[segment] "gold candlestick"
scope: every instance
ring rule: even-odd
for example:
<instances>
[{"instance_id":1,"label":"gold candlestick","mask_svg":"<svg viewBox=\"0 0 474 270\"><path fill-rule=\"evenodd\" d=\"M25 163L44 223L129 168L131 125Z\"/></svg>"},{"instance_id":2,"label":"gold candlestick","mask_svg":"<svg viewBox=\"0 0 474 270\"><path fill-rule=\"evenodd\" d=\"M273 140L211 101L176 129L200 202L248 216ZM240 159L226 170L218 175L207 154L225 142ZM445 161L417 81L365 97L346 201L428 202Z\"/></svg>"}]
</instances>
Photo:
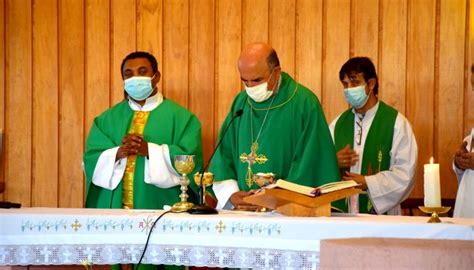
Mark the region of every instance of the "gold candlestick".
<instances>
[{"instance_id":1,"label":"gold candlestick","mask_svg":"<svg viewBox=\"0 0 474 270\"><path fill-rule=\"evenodd\" d=\"M441 221L438 215L439 214L444 214L448 212L451 208L452 207L427 207L419 206L419 208L422 212L426 213L431 214L431 216L427 223L440 223Z\"/></svg>"}]
</instances>

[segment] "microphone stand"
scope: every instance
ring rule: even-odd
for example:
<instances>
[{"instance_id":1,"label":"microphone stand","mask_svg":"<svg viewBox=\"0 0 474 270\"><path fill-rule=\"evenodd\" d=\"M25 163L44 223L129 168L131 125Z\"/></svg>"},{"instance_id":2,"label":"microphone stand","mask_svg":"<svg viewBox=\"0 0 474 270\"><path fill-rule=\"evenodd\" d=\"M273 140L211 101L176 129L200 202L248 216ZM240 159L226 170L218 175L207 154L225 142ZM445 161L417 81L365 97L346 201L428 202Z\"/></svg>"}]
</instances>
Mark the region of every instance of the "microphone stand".
<instances>
[{"instance_id":1,"label":"microphone stand","mask_svg":"<svg viewBox=\"0 0 474 270\"><path fill-rule=\"evenodd\" d=\"M203 179L205 170L208 168L212 159L223 140L223 139L232 123L235 119L239 117L243 114L243 109L238 109L240 110L236 111L232 118L227 125L221 134L220 140L218 142L211 156L208 161L207 165L201 170L200 175L199 199L199 205L194 205L190 210L189 208L188 213L193 214L218 214L217 210L205 204L204 199L205 193L204 195L204 190Z\"/></svg>"}]
</instances>

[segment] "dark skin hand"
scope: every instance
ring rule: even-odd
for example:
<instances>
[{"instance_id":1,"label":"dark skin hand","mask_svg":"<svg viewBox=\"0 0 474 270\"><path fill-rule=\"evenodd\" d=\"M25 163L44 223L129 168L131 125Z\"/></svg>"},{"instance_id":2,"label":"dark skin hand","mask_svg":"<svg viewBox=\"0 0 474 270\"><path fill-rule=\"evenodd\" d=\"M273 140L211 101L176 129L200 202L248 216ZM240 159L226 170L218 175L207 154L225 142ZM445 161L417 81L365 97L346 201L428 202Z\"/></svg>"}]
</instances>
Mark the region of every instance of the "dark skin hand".
<instances>
[{"instance_id":1,"label":"dark skin hand","mask_svg":"<svg viewBox=\"0 0 474 270\"><path fill-rule=\"evenodd\" d=\"M337 156L338 164L340 168L349 168L357 163L359 159L358 155L355 151L350 148L350 145L346 145L345 147L337 152ZM345 175L342 175L342 180L353 180L358 183L363 190L367 189L367 184L364 175L349 172L345 172Z\"/></svg>"},{"instance_id":2,"label":"dark skin hand","mask_svg":"<svg viewBox=\"0 0 474 270\"><path fill-rule=\"evenodd\" d=\"M337 152L337 156L338 164L340 168L348 168L354 165L355 165L359 158L357 153L353 150L351 149L349 144L342 149Z\"/></svg>"},{"instance_id":3,"label":"dark skin hand","mask_svg":"<svg viewBox=\"0 0 474 270\"><path fill-rule=\"evenodd\" d=\"M117 160L127 157L131 155L135 155L148 156L148 145L146 141L144 139L142 135L134 134L126 134L122 140L122 144L117 152L116 159Z\"/></svg>"},{"instance_id":4,"label":"dark skin hand","mask_svg":"<svg viewBox=\"0 0 474 270\"><path fill-rule=\"evenodd\" d=\"M358 187L362 189L362 190L366 190L367 188L367 184L365 178L365 176L363 175L349 172L345 172L346 175L342 176L342 179L345 180L353 180L362 186Z\"/></svg>"},{"instance_id":5,"label":"dark skin hand","mask_svg":"<svg viewBox=\"0 0 474 270\"><path fill-rule=\"evenodd\" d=\"M474 169L474 152L468 152L466 148L467 144L467 142L463 142L455 153L454 160L455 166L463 170L470 169Z\"/></svg>"}]
</instances>

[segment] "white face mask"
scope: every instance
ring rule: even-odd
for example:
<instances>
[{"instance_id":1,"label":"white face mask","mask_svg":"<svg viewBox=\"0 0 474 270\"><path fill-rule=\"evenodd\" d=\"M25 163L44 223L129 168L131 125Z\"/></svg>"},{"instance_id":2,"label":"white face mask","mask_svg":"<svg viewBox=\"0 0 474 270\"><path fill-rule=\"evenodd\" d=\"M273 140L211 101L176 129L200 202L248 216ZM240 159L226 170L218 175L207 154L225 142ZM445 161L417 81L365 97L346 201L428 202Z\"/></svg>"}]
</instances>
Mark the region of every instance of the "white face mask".
<instances>
[{"instance_id":1,"label":"white face mask","mask_svg":"<svg viewBox=\"0 0 474 270\"><path fill-rule=\"evenodd\" d=\"M367 102L369 98L365 91L366 84L360 86L349 88L345 88L344 90L344 94L346 99L350 105L356 109L359 109L363 107Z\"/></svg>"},{"instance_id":2,"label":"white face mask","mask_svg":"<svg viewBox=\"0 0 474 270\"><path fill-rule=\"evenodd\" d=\"M252 87L249 87L244 84L244 87L248 96L256 102L261 102L265 101L270 98L273 94L273 91L268 90L268 81ZM268 79L269 81L273 74L273 70L272 72L269 79Z\"/></svg>"},{"instance_id":3,"label":"white face mask","mask_svg":"<svg viewBox=\"0 0 474 270\"><path fill-rule=\"evenodd\" d=\"M135 100L140 101L144 100L150 96L153 91L152 81L156 74L152 76L154 77L142 76L135 76L124 80L124 86L125 90L129 96Z\"/></svg>"}]
</instances>

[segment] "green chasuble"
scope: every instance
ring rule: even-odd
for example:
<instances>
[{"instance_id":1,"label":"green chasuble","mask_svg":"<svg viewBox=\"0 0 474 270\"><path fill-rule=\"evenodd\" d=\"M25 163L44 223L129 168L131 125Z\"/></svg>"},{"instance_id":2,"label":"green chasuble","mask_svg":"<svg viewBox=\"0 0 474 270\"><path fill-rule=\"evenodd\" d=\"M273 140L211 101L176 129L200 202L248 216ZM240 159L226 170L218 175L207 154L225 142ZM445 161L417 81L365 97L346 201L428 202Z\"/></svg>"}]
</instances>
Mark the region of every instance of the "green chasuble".
<instances>
[{"instance_id":1,"label":"green chasuble","mask_svg":"<svg viewBox=\"0 0 474 270\"><path fill-rule=\"evenodd\" d=\"M381 171L389 170L390 166L390 152L392 148L395 121L398 113L395 109L387 105L383 102L379 100L379 106L370 127L365 141L360 174L366 176L376 174ZM353 149L354 135L354 113L351 109L347 109L339 118L336 123L334 132L336 152L342 149L349 144ZM359 213L369 213L372 209L372 205L366 193L359 195ZM340 200L333 203L333 206L347 213L347 200ZM351 168L341 168L341 175L342 175Z\"/></svg>"},{"instance_id":2,"label":"green chasuble","mask_svg":"<svg viewBox=\"0 0 474 270\"><path fill-rule=\"evenodd\" d=\"M240 156L244 154L249 154L251 150L252 140L251 130L253 129L253 140L255 140L261 128L261 133L258 142L257 155L263 155L267 158L266 162L259 164L255 163L252 167L253 174L260 172L271 172L275 174L277 179L283 179L303 185L314 187L340 179L335 152L327 122L318 99L310 90L294 81L288 74L282 72L281 84L270 109L262 130L262 124L273 97L263 102L258 103L249 98L246 92L242 91L234 100L230 112L222 126L221 133L238 110L243 109L243 114L234 120L211 162L210 171L214 173L215 181L219 181L231 179L237 180L239 189L246 191L259 188L254 182L250 188L246 182L248 164L241 161Z\"/></svg>"},{"instance_id":3,"label":"green chasuble","mask_svg":"<svg viewBox=\"0 0 474 270\"><path fill-rule=\"evenodd\" d=\"M120 146L123 138L129 130L134 112L129 106L127 99L116 105L95 118L86 142L86 147L84 158L86 177L86 208L122 208L122 192L123 180L117 187L114 192L97 186L92 183L92 177L99 156L106 150ZM143 136L145 141L160 145L168 144L172 166L175 155L188 154L195 155L196 166L194 172L200 170L202 163L201 128L199 120L191 113L169 99L164 99L160 105L150 112ZM146 156L137 156L133 186L133 207L139 209L162 209L164 205L172 205L180 200L180 185L165 189L144 182L144 163ZM192 190L198 191L195 183L190 179L190 189L188 189L189 201L196 201L197 197Z\"/></svg>"}]
</instances>

